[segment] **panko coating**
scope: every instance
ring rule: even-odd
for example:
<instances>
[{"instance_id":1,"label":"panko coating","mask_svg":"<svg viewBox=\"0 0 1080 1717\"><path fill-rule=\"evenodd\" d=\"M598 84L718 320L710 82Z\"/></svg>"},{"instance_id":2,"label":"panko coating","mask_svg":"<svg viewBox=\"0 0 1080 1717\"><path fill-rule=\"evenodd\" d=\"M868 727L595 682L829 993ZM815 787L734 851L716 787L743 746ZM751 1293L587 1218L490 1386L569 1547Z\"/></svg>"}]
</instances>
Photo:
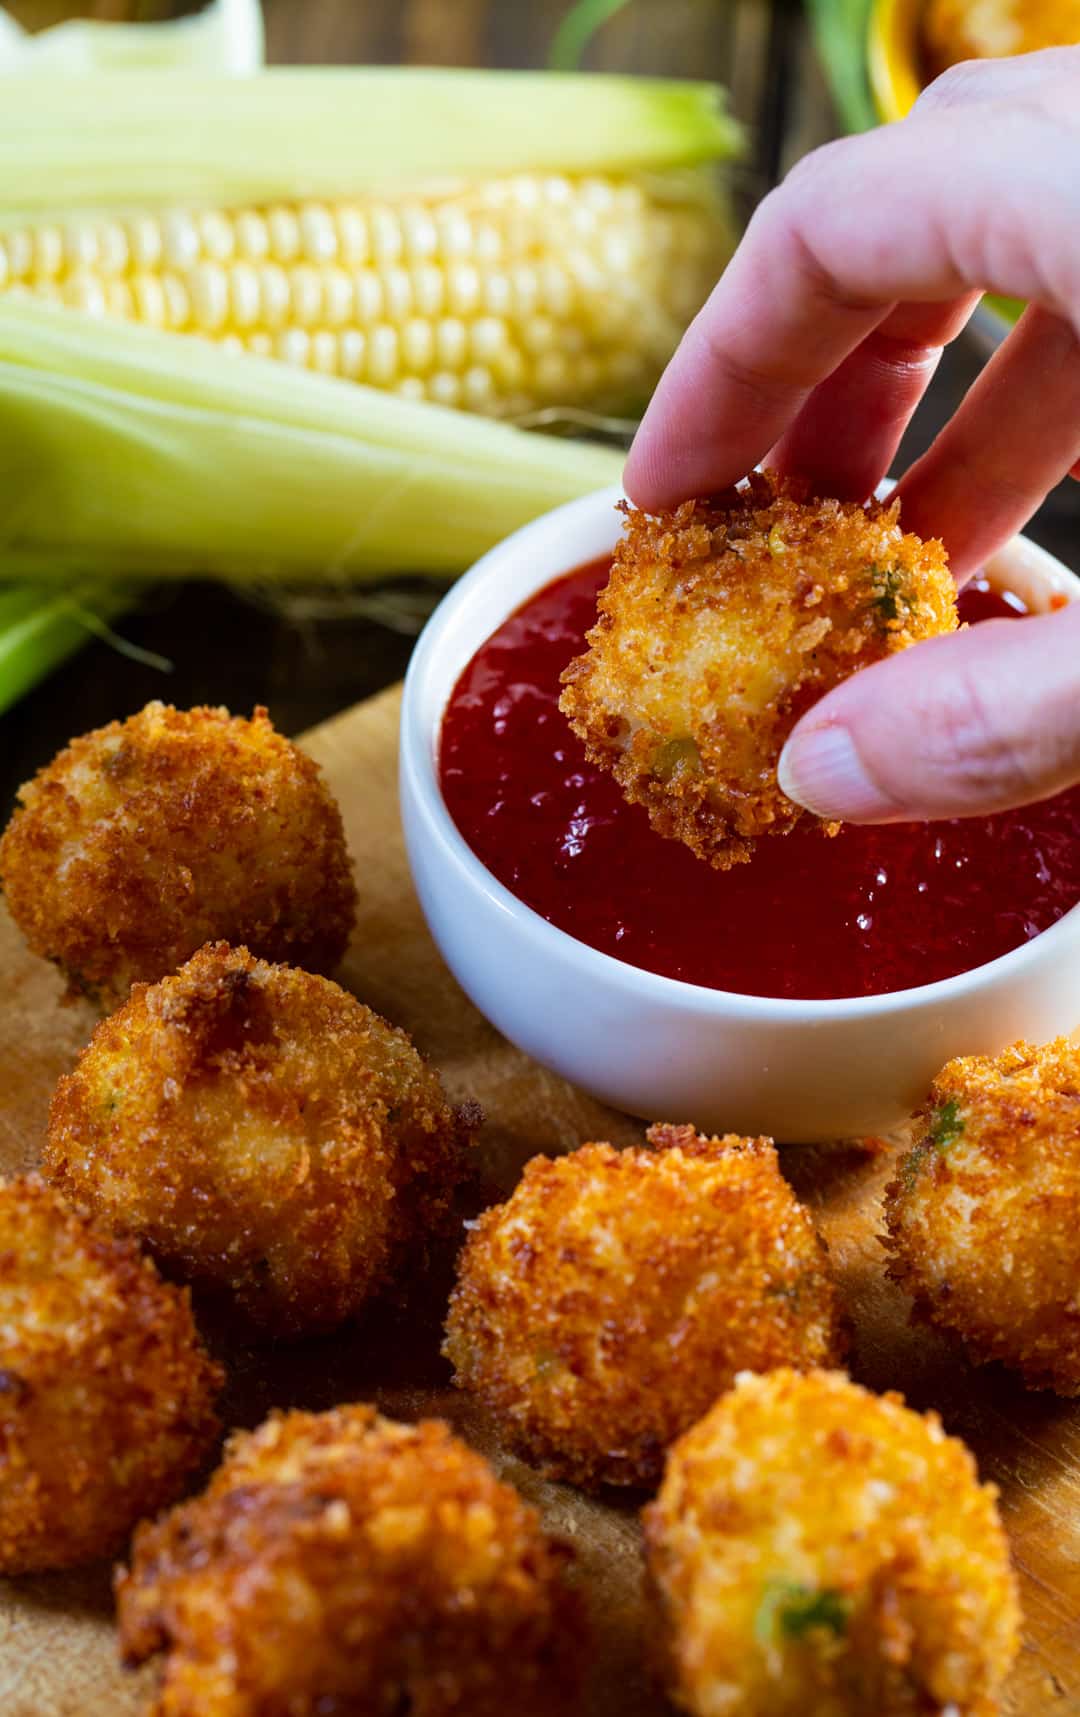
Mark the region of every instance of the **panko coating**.
<instances>
[{"instance_id":1,"label":"panko coating","mask_svg":"<svg viewBox=\"0 0 1080 1717\"><path fill-rule=\"evenodd\" d=\"M369 1406L351 1404L325 1413L275 1413L255 1432L236 1436L203 1496L138 1529L130 1570L119 1573L117 1591L122 1650L130 1663L167 1651L163 1680L151 1717L398 1717L545 1717L572 1709L583 1643L577 1598L566 1582L568 1552L545 1537L535 1512L439 1420L409 1426L383 1419Z\"/></svg>"},{"instance_id":2,"label":"panko coating","mask_svg":"<svg viewBox=\"0 0 1080 1717\"><path fill-rule=\"evenodd\" d=\"M422 1262L430 1235L445 1225L453 1194L466 1169L468 1136L478 1113L451 1108L436 1072L424 1063L409 1039L328 979L256 959L246 950L221 943L201 949L178 973L152 986L136 986L127 1003L99 1025L71 1074L60 1080L51 1107L43 1162L48 1176L115 1230L140 1238L167 1272L213 1293L246 1322L270 1334L291 1335L333 1327L358 1310L412 1256Z\"/></svg>"},{"instance_id":3,"label":"panko coating","mask_svg":"<svg viewBox=\"0 0 1080 1717\"><path fill-rule=\"evenodd\" d=\"M210 1452L220 1430L213 1406L224 1377L200 1345L186 1293L164 1282L135 1246L98 1230L34 1175L0 1182L0 1573L9 1575L68 1567L121 1552L136 1521L176 1500L189 1476Z\"/></svg>"},{"instance_id":4,"label":"panko coating","mask_svg":"<svg viewBox=\"0 0 1080 1717\"><path fill-rule=\"evenodd\" d=\"M949 1062L932 1083L927 1103L916 1118L912 1149L898 1162L896 1179L887 1187L885 1210L890 1276L914 1297L917 1314L960 1335L975 1362L998 1360L1016 1369L1031 1388L1049 1388L1068 1396L1080 1394L1080 1048L1062 1037L1038 1049L1022 1041L997 1056L967 1056Z\"/></svg>"},{"instance_id":5,"label":"panko coating","mask_svg":"<svg viewBox=\"0 0 1080 1717\"><path fill-rule=\"evenodd\" d=\"M923 19L923 36L930 67L935 72L969 59L1005 57L1080 42L1080 0L928 0Z\"/></svg>"},{"instance_id":6,"label":"panko coating","mask_svg":"<svg viewBox=\"0 0 1080 1717\"><path fill-rule=\"evenodd\" d=\"M58 964L75 990L91 994L107 1006L125 998L134 981L154 982L176 969L206 942L222 938L249 946L258 955L329 973L344 953L355 918L355 890L339 811L314 761L276 731L263 707L250 720L216 707L181 711L154 701L137 714L76 739L19 792L20 803L0 843L0 880L12 915L34 951Z\"/></svg>"},{"instance_id":7,"label":"panko coating","mask_svg":"<svg viewBox=\"0 0 1080 1717\"><path fill-rule=\"evenodd\" d=\"M560 707L595 765L612 772L628 800L646 807L652 827L722 870L751 858L756 837L789 832L807 813L780 790L776 772L781 750L795 723L821 696L855 671L957 624L955 592L942 544L901 532L898 503L860 505L804 498L805 491L768 473L753 474L744 486L655 517L627 508L627 523L583 653L564 670Z\"/></svg>"},{"instance_id":8,"label":"panko coating","mask_svg":"<svg viewBox=\"0 0 1080 1717\"><path fill-rule=\"evenodd\" d=\"M509 1200L479 1217L463 1250L449 1312L445 1352L455 1366L455 1382L477 1393L511 1440L549 1474L590 1488L602 1483L646 1486L659 1479L666 1446L697 1419L743 1368L836 1363L845 1349L845 1332L824 1244L779 1170L776 1150L770 1139L703 1138L690 1126L656 1125L648 1131L649 1148L614 1149L607 1143L588 1143L565 1157L532 1159Z\"/></svg>"},{"instance_id":9,"label":"panko coating","mask_svg":"<svg viewBox=\"0 0 1080 1717\"><path fill-rule=\"evenodd\" d=\"M658 1650L674 1700L695 1717L958 1717L990 1717L1019 1645L1019 1604L993 1486L979 1484L973 1458L962 1441L946 1436L936 1414L917 1415L897 1394L874 1395L837 1372L777 1370L766 1377L748 1374L671 1450L658 1498L645 1512L646 1549Z\"/></svg>"}]
</instances>

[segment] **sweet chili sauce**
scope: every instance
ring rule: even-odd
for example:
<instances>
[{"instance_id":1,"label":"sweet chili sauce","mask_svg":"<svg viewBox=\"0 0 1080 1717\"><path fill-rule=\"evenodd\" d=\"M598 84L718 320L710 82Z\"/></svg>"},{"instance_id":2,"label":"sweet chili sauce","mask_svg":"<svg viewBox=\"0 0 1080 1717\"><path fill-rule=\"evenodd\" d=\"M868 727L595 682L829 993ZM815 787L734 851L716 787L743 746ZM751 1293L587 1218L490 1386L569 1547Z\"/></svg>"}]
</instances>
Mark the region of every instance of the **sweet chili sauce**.
<instances>
[{"instance_id":1,"label":"sweet chili sauce","mask_svg":"<svg viewBox=\"0 0 1080 1717\"><path fill-rule=\"evenodd\" d=\"M1040 934L1080 900L1080 787L1037 805L984 818L871 827L848 826L828 840L813 825L759 843L751 862L721 873L651 829L644 809L626 803L613 779L590 764L558 708L559 677L595 620L595 599L610 570L607 561L584 566L545 587L506 621L478 651L456 684L444 717L440 756L441 785L449 811L468 844L493 874L539 914L581 941L633 965L703 986L757 995L809 999L881 993L928 983L980 965ZM976 580L960 596L961 617L971 622L1024 613L1023 603Z\"/></svg>"}]
</instances>

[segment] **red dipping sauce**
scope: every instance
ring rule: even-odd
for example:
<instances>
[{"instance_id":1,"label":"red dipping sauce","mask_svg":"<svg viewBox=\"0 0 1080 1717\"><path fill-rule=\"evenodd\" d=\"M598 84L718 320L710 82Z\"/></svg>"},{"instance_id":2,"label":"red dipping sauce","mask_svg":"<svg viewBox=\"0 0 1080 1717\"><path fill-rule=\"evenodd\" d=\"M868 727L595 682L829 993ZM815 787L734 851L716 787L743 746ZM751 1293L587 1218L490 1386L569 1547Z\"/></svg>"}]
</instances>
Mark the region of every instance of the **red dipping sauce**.
<instances>
[{"instance_id":1,"label":"red dipping sauce","mask_svg":"<svg viewBox=\"0 0 1080 1717\"><path fill-rule=\"evenodd\" d=\"M721 873L651 829L644 809L626 803L613 779L590 764L558 707L560 673L581 648L609 569L607 561L581 568L547 586L512 615L477 652L455 686L444 718L440 756L441 787L451 815L471 849L505 886L542 916L580 941L632 965L694 984L748 994L805 999L861 996L923 985L981 965L1037 936L1080 900L1080 787L1036 805L986 818L870 827L847 826L831 840L813 826L759 842L752 861ZM1021 602L975 581L960 596L961 617L971 622L1024 613Z\"/></svg>"}]
</instances>

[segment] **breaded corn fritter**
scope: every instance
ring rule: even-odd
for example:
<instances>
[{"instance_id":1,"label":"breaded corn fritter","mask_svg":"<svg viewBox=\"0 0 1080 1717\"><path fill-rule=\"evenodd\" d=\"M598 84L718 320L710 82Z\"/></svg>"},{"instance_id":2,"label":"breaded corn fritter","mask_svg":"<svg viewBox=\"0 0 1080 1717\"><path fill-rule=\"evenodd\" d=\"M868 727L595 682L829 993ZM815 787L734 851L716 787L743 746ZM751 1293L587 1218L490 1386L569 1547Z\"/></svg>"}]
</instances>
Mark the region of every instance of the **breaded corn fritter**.
<instances>
[{"instance_id":1,"label":"breaded corn fritter","mask_svg":"<svg viewBox=\"0 0 1080 1717\"><path fill-rule=\"evenodd\" d=\"M136 986L126 1005L100 1024L72 1073L60 1081L52 1103L43 1163L50 1178L117 1230L139 1237L168 1271L222 1298L247 1322L270 1333L292 1335L338 1325L388 1282L410 1252L422 1262L430 1234L445 1225L454 1189L466 1170L468 1133L478 1114L450 1107L437 1074L424 1063L409 1039L328 979L256 959L221 942L204 948L176 974L153 986Z\"/></svg>"},{"instance_id":2,"label":"breaded corn fritter","mask_svg":"<svg viewBox=\"0 0 1080 1717\"><path fill-rule=\"evenodd\" d=\"M122 1649L130 1662L167 1652L161 1691L151 1717L328 1717L335 1712L355 1717L544 1717L571 1709L583 1645L577 1601L565 1582L566 1551L545 1538L536 1513L438 1420L409 1426L382 1419L368 1406L352 1405L321 1414L274 1414L255 1432L236 1436L204 1494L137 1532L130 1571L120 1570L117 1590Z\"/></svg>"},{"instance_id":3,"label":"breaded corn fritter","mask_svg":"<svg viewBox=\"0 0 1080 1717\"><path fill-rule=\"evenodd\" d=\"M606 1143L587 1144L563 1158L534 1157L508 1202L489 1210L472 1226L451 1300L444 1351L454 1364L458 1385L476 1391L514 1443L552 1475L583 1484L652 1484L660 1475L665 1447L703 1412L745 1366L834 1364L844 1350L844 1332L826 1252L809 1216L780 1174L775 1146L768 1139L703 1138L688 1126L660 1126L649 1129L650 1148L616 1150Z\"/></svg>"},{"instance_id":4,"label":"breaded corn fritter","mask_svg":"<svg viewBox=\"0 0 1080 1717\"><path fill-rule=\"evenodd\" d=\"M1080 0L928 0L923 19L923 36L930 68L935 72L969 59L1011 56L1050 47L1080 43Z\"/></svg>"},{"instance_id":5,"label":"breaded corn fritter","mask_svg":"<svg viewBox=\"0 0 1080 1717\"><path fill-rule=\"evenodd\" d=\"M0 1182L0 1573L13 1574L66 1567L121 1552L137 1520L175 1500L191 1473L209 1453L220 1428L212 1406L224 1377L199 1344L186 1293L165 1283L134 1245L97 1230L35 1176Z\"/></svg>"},{"instance_id":6,"label":"breaded corn fritter","mask_svg":"<svg viewBox=\"0 0 1080 1717\"><path fill-rule=\"evenodd\" d=\"M697 1717L925 1717L990 1717L1018 1648L1019 1602L993 1486L979 1485L973 1458L962 1442L946 1436L936 1415L914 1413L893 1393L875 1397L837 1372L777 1371L767 1376L747 1375L671 1450L658 1498L645 1512L646 1545L658 1648L674 1700Z\"/></svg>"},{"instance_id":7,"label":"breaded corn fritter","mask_svg":"<svg viewBox=\"0 0 1080 1717\"><path fill-rule=\"evenodd\" d=\"M613 773L628 800L643 805L659 834L679 839L719 869L750 858L757 836L788 833L808 813L784 796L775 774L783 744L797 721L821 696L855 671L957 624L955 593L943 544L901 532L898 503L859 505L805 498L801 488L755 472L745 486L655 517L627 508L627 521L584 653L565 669L560 707L593 763Z\"/></svg>"},{"instance_id":8,"label":"breaded corn fritter","mask_svg":"<svg viewBox=\"0 0 1080 1717\"><path fill-rule=\"evenodd\" d=\"M916 1118L913 1148L898 1162L897 1177L887 1189L885 1210L890 1276L914 1297L918 1314L962 1337L973 1361L999 1360L1019 1371L1029 1386L1080 1395L1080 1047L1062 1038L1040 1048L1020 1042L996 1057L968 1056L948 1063L933 1082L927 1102Z\"/></svg>"},{"instance_id":9,"label":"breaded corn fritter","mask_svg":"<svg viewBox=\"0 0 1080 1717\"><path fill-rule=\"evenodd\" d=\"M31 947L63 969L72 988L95 995L107 1006L126 996L133 981L155 981L173 971L207 941L222 938L251 947L256 954L321 971L332 971L345 950L355 917L355 891L338 808L313 761L276 731L262 707L249 720L212 707L181 711L154 701L134 716L76 739L19 792L20 803L0 843L0 880L11 912Z\"/></svg>"}]
</instances>

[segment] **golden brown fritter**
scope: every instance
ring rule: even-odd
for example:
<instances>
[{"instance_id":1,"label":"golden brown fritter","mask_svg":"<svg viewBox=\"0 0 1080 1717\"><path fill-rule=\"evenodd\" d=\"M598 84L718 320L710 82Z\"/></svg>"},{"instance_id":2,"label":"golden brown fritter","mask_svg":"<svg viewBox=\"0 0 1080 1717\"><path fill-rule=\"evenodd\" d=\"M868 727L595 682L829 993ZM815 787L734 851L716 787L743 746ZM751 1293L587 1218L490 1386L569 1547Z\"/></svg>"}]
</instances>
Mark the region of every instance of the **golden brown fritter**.
<instances>
[{"instance_id":1,"label":"golden brown fritter","mask_svg":"<svg viewBox=\"0 0 1080 1717\"><path fill-rule=\"evenodd\" d=\"M508 1436L550 1474L590 1487L602 1483L646 1485L658 1479L666 1446L701 1414L742 1368L834 1363L844 1352L844 1333L824 1245L779 1170L775 1147L768 1139L700 1138L692 1127L654 1126L648 1135L651 1147L617 1151L607 1144L588 1144L562 1158L534 1157L509 1201L488 1211L475 1223L461 1257L444 1350L455 1366L457 1384L477 1392Z\"/></svg>"},{"instance_id":2,"label":"golden brown fritter","mask_svg":"<svg viewBox=\"0 0 1080 1717\"><path fill-rule=\"evenodd\" d=\"M1080 42L1080 0L928 0L923 20L923 33L929 67L935 73L964 60L1009 56L1054 46L1063 46Z\"/></svg>"},{"instance_id":3,"label":"golden brown fritter","mask_svg":"<svg viewBox=\"0 0 1080 1717\"><path fill-rule=\"evenodd\" d=\"M439 1420L408 1426L383 1419L369 1406L352 1405L321 1414L273 1414L256 1432L235 1437L204 1495L138 1530L130 1572L119 1571L118 1601L122 1648L129 1662L167 1651L162 1689L151 1717L397 1717L545 1717L572 1709L582 1643L578 1606L565 1581L566 1552L544 1536L536 1514Z\"/></svg>"},{"instance_id":4,"label":"golden brown fritter","mask_svg":"<svg viewBox=\"0 0 1080 1717\"><path fill-rule=\"evenodd\" d=\"M0 844L0 878L11 912L33 950L60 965L72 988L92 993L108 1005L124 997L135 980L153 982L171 972L208 940L225 938L269 959L284 960L318 971L332 971L345 949L355 917L355 891L339 811L314 762L275 731L264 708L249 720L212 707L182 711L154 701L136 715L76 739L20 791L20 803Z\"/></svg>"},{"instance_id":5,"label":"golden brown fritter","mask_svg":"<svg viewBox=\"0 0 1080 1717\"><path fill-rule=\"evenodd\" d=\"M673 1698L696 1717L929 1717L990 1717L1018 1648L1019 1606L993 1486L979 1486L973 1458L962 1442L946 1436L936 1415L914 1413L893 1393L876 1397L838 1373L778 1371L763 1377L748 1374L671 1450L658 1498L645 1512L646 1544L658 1648Z\"/></svg>"},{"instance_id":6,"label":"golden brown fritter","mask_svg":"<svg viewBox=\"0 0 1080 1717\"><path fill-rule=\"evenodd\" d=\"M163 1282L134 1246L96 1229L35 1176L0 1182L0 1573L11 1574L66 1567L120 1552L137 1520L175 1500L189 1475L209 1453L220 1429L212 1405L224 1379L199 1342L186 1293Z\"/></svg>"},{"instance_id":7,"label":"golden brown fritter","mask_svg":"<svg viewBox=\"0 0 1080 1717\"><path fill-rule=\"evenodd\" d=\"M478 1114L450 1107L437 1074L424 1063L409 1039L328 979L254 959L248 951L221 943L204 948L175 975L154 986L136 986L127 1004L100 1024L72 1073L60 1081L51 1108L44 1163L48 1176L118 1231L138 1236L168 1271L227 1300L243 1319L268 1332L286 1335L334 1327L388 1282L409 1252L422 1261L429 1235L445 1223L453 1192L466 1167L468 1131Z\"/></svg>"},{"instance_id":8,"label":"golden brown fritter","mask_svg":"<svg viewBox=\"0 0 1080 1717\"><path fill-rule=\"evenodd\" d=\"M943 544L901 533L898 506L804 499L804 490L755 472L745 487L654 517L627 508L627 523L585 652L565 669L560 706L593 763L613 773L628 800L645 806L653 827L723 870L752 856L755 837L788 833L806 813L782 793L775 774L782 747L794 724L822 695L856 670L957 624L955 593Z\"/></svg>"},{"instance_id":9,"label":"golden brown fritter","mask_svg":"<svg viewBox=\"0 0 1080 1717\"><path fill-rule=\"evenodd\" d=\"M1000 1360L1018 1370L1031 1388L1049 1387L1064 1395L1080 1395L1080 1049L1064 1038L1039 1048L1021 1042L995 1057L965 1057L949 1062L933 1082L927 1102L916 1118L913 1148L902 1158L886 1194L887 1247L891 1250L888 1274L914 1296L918 1314L961 1335L974 1361Z\"/></svg>"}]
</instances>

